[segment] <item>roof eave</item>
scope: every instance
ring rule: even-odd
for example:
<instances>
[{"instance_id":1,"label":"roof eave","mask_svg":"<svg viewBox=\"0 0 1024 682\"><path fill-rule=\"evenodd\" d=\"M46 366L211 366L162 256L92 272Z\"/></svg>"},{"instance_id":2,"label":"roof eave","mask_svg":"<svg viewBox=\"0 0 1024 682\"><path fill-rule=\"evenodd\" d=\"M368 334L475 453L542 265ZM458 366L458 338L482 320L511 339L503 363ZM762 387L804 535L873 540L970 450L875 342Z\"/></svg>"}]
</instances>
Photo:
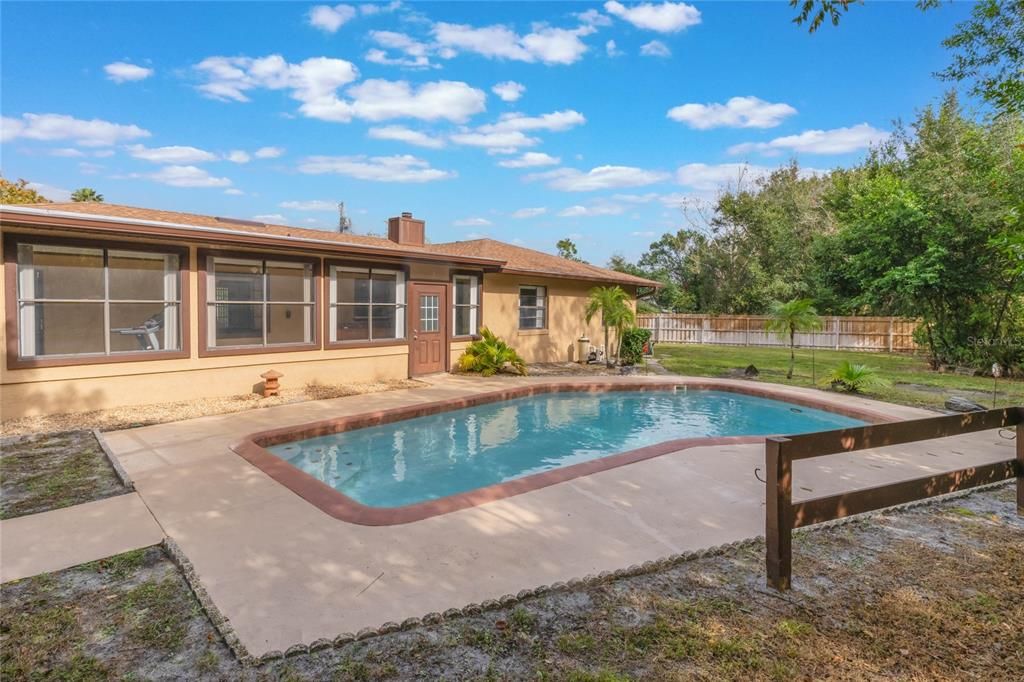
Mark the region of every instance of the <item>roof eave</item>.
<instances>
[{"instance_id":1,"label":"roof eave","mask_svg":"<svg viewBox=\"0 0 1024 682\"><path fill-rule=\"evenodd\" d=\"M579 280L620 284L632 286L645 287L660 288L662 284L654 281L637 278L641 281L614 278L614 276L609 276L574 274L556 273L548 271L517 268L501 268L501 274L509 274L531 276L542 276L560 279Z\"/></svg>"}]
</instances>

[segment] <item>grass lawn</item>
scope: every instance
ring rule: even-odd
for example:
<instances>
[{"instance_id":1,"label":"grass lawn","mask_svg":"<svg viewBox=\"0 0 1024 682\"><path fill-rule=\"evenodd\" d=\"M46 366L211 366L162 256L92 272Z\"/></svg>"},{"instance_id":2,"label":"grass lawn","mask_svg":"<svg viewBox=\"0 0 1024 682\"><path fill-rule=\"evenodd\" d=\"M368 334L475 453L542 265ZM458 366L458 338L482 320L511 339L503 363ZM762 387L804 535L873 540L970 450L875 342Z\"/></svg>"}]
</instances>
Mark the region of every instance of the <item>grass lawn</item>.
<instances>
[{"instance_id":1,"label":"grass lawn","mask_svg":"<svg viewBox=\"0 0 1024 682\"><path fill-rule=\"evenodd\" d=\"M752 363L760 372L759 381L822 388L821 378L843 361L867 365L877 370L880 376L889 382L889 386L863 394L868 397L890 402L923 407L941 408L948 397L955 395L966 397L987 407L993 407L993 381L991 377L975 377L931 371L923 357L897 354L817 350L814 354L815 377L812 379L812 352L808 349L797 349L795 372L792 380L785 379L789 361L789 348L769 348L703 345L657 344L655 356L667 370L681 375L718 377L742 375L742 370ZM1024 381L1000 380L996 406L1024 405Z\"/></svg>"},{"instance_id":2,"label":"grass lawn","mask_svg":"<svg viewBox=\"0 0 1024 682\"><path fill-rule=\"evenodd\" d=\"M0 438L0 520L61 508L125 493L126 489L91 431L74 431L60 433Z\"/></svg>"},{"instance_id":3,"label":"grass lawn","mask_svg":"<svg viewBox=\"0 0 1024 682\"><path fill-rule=\"evenodd\" d=\"M855 680L1024 680L1024 586L1018 570L1024 560L1024 518L1016 514L1014 487L1006 486L909 510L893 511L841 527L812 529L794 537L794 591L783 595L764 588L764 544L754 543L651 572L526 599L521 603L243 668L219 638L175 566L158 546L4 585L0 629L1 679L104 680L108 679L225 680L561 680L577 682L619 682L627 680Z\"/></svg>"}]
</instances>

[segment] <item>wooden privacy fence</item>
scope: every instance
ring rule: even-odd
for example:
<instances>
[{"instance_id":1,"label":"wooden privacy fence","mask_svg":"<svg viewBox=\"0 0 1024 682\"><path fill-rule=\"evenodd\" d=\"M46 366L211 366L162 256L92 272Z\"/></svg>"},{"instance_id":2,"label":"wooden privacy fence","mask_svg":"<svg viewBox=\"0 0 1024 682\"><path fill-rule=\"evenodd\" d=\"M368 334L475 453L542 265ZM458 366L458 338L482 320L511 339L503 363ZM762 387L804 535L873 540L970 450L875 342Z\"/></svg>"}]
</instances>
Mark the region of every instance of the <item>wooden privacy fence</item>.
<instances>
[{"instance_id":1,"label":"wooden privacy fence","mask_svg":"<svg viewBox=\"0 0 1024 682\"><path fill-rule=\"evenodd\" d=\"M637 323L640 328L651 329L653 342L750 346L789 346L789 339L765 330L770 316L717 316L661 313L637 315ZM919 348L912 337L919 321L912 319L889 317L843 317L830 316L822 318L823 326L820 331L796 334L797 346L839 350L913 352Z\"/></svg>"},{"instance_id":2,"label":"wooden privacy fence","mask_svg":"<svg viewBox=\"0 0 1024 682\"><path fill-rule=\"evenodd\" d=\"M766 438L766 561L768 585L781 591L790 589L792 564L792 533L794 529L1009 479L1016 477L1017 511L1024 516L1024 426L1024 406L882 424L784 437ZM792 503L793 482L792 465L794 461L871 448L903 444L1007 427L1017 425L1015 458L983 465Z\"/></svg>"}]
</instances>

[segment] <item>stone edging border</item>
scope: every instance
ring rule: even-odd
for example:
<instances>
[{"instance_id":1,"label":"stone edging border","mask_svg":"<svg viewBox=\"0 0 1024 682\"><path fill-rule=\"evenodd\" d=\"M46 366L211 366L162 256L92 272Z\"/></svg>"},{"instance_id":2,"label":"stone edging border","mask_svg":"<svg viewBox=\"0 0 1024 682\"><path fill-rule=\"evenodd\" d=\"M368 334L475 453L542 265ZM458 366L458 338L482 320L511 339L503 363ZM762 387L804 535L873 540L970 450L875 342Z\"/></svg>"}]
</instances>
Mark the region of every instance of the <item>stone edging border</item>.
<instances>
[{"instance_id":1,"label":"stone edging border","mask_svg":"<svg viewBox=\"0 0 1024 682\"><path fill-rule=\"evenodd\" d=\"M436 624L455 618L474 615L519 604L528 599L600 584L608 581L652 573L700 558L715 556L764 543L764 535L753 537L711 547L676 554L620 569L541 586L458 608L449 608L442 613L432 612L418 618L408 618L401 623L387 622L377 627L366 627L355 633L343 633L331 639L321 638L308 644L295 644L282 651L274 650L257 657L251 656L238 639L226 618L221 615L201 586L190 563L173 541L167 538L164 545L186 573L186 579L213 620L228 645L244 665L262 665L273 661L314 652L417 627ZM795 530L798 535L853 524L860 524L880 515L926 506L930 506L1013 484L1012 479L851 516Z\"/></svg>"},{"instance_id":2,"label":"stone edging border","mask_svg":"<svg viewBox=\"0 0 1024 682\"><path fill-rule=\"evenodd\" d=\"M93 429L92 432L111 465L124 486L129 491L135 491L135 486L134 482L113 453L99 429Z\"/></svg>"}]
</instances>

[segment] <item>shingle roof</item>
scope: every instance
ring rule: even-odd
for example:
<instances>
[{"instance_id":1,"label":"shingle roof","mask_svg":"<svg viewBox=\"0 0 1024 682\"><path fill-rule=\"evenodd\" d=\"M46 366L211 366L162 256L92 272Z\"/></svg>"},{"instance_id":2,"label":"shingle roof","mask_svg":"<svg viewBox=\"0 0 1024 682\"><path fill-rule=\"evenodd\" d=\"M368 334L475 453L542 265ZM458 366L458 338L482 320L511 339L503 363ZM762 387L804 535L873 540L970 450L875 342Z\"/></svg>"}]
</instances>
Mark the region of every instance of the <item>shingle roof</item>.
<instances>
[{"instance_id":1,"label":"shingle roof","mask_svg":"<svg viewBox=\"0 0 1024 682\"><path fill-rule=\"evenodd\" d=\"M658 282L585 263L570 260L551 254L491 239L479 239L430 245L426 248L453 255L496 258L506 262L501 270L519 273L533 273L561 277L644 286L662 286Z\"/></svg>"},{"instance_id":2,"label":"shingle roof","mask_svg":"<svg viewBox=\"0 0 1024 682\"><path fill-rule=\"evenodd\" d=\"M504 262L500 270L521 273L533 273L555 277L642 286L660 286L657 282L491 239L481 239L419 246L401 245L382 237L343 233L188 213L95 202L73 202L20 205L28 208L134 221L143 221L235 231L272 237L276 236L336 243L392 251L398 254L424 254L494 260L496 266Z\"/></svg>"}]
</instances>

